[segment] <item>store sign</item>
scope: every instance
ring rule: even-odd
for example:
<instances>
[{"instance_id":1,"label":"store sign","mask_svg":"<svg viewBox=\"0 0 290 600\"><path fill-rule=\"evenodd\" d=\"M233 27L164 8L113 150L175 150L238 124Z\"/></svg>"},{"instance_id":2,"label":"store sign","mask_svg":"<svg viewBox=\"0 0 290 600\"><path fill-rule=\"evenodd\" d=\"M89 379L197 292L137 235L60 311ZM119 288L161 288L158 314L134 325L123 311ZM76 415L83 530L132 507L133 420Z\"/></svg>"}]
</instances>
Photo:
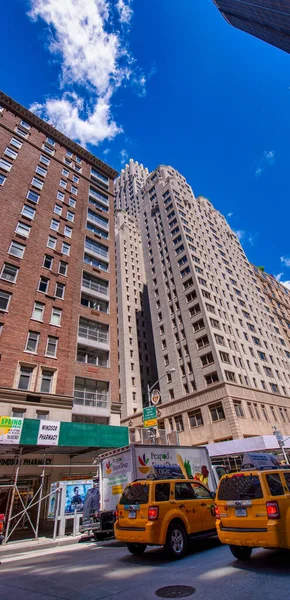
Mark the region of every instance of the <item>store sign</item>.
<instances>
[{"instance_id":1,"label":"store sign","mask_svg":"<svg viewBox=\"0 0 290 600\"><path fill-rule=\"evenodd\" d=\"M58 445L59 436L60 430L60 422L50 421L44 420L40 420L39 425L39 430L38 434L37 445L42 445L46 446L53 445Z\"/></svg>"},{"instance_id":2,"label":"store sign","mask_svg":"<svg viewBox=\"0 0 290 600\"><path fill-rule=\"evenodd\" d=\"M23 422L24 418L16 418L5 416L0 416L0 444L19 444L22 430Z\"/></svg>"}]
</instances>

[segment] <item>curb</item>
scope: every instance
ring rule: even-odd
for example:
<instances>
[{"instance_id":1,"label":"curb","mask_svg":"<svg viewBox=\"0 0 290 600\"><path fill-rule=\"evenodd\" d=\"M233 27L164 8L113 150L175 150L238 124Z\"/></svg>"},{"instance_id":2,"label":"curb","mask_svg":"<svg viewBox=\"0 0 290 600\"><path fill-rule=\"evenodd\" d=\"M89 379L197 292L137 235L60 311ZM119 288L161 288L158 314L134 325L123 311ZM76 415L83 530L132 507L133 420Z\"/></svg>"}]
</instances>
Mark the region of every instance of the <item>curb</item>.
<instances>
[{"instance_id":1,"label":"curb","mask_svg":"<svg viewBox=\"0 0 290 600\"><path fill-rule=\"evenodd\" d=\"M14 555L17 556L20 554L30 552L36 552L40 550L48 549L77 544L82 540L81 535L76 537L69 537L64 539L54 540L47 540L43 539L33 540L25 543L21 542L13 542L9 544L0 546L0 562L2 557L3 558L9 557Z\"/></svg>"}]
</instances>

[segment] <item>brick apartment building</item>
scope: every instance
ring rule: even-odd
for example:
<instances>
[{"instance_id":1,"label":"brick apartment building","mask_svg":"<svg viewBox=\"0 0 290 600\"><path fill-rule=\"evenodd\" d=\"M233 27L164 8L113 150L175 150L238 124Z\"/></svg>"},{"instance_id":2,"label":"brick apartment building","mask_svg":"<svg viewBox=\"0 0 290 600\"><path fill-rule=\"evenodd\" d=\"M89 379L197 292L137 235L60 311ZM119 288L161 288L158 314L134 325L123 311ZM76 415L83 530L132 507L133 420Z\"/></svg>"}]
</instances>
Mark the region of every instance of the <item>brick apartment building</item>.
<instances>
[{"instance_id":1,"label":"brick apartment building","mask_svg":"<svg viewBox=\"0 0 290 600\"><path fill-rule=\"evenodd\" d=\"M4 94L0 93L0 359L0 414L54 420L115 424L119 423L118 363L114 235L114 192L113 181L117 173L103 162Z\"/></svg>"}]
</instances>

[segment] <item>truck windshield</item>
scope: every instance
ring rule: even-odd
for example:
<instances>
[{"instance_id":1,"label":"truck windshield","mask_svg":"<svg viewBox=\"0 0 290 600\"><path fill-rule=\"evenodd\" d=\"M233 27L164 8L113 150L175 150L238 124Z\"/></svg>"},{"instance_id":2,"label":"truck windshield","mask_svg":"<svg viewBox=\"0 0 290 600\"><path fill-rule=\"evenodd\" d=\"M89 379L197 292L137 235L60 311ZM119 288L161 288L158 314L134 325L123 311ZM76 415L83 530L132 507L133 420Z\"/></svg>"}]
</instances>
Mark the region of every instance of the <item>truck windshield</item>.
<instances>
[{"instance_id":1,"label":"truck windshield","mask_svg":"<svg viewBox=\"0 0 290 600\"><path fill-rule=\"evenodd\" d=\"M260 482L259 477L255 475L251 475L247 476L243 475L239 475L237 476L227 477L220 482L218 493L218 500L237 500L256 499L263 498L263 494Z\"/></svg>"},{"instance_id":2,"label":"truck windshield","mask_svg":"<svg viewBox=\"0 0 290 600\"><path fill-rule=\"evenodd\" d=\"M126 487L121 497L120 502L121 505L134 504L147 504L149 496L149 488L148 484L135 483L127 487Z\"/></svg>"}]
</instances>

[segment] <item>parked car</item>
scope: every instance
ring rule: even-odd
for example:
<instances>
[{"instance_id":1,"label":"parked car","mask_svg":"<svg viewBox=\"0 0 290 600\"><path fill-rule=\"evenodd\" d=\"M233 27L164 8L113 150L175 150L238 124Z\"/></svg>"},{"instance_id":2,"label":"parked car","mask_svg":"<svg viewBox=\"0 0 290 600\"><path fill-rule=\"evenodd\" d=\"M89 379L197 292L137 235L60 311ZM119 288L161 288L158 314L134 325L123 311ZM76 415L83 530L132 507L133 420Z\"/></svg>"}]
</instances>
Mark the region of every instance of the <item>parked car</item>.
<instances>
[{"instance_id":1,"label":"parked car","mask_svg":"<svg viewBox=\"0 0 290 600\"><path fill-rule=\"evenodd\" d=\"M117 508L117 519L115 525L115 538L126 543L129 551L135 555L141 555L145 550L147 546L160 545L164 546L165 550L171 557L178 558L184 556L189 540L203 537L216 535L214 504L215 493L199 482L191 479L157 479L136 481L129 484L124 490Z\"/></svg>"},{"instance_id":2,"label":"parked car","mask_svg":"<svg viewBox=\"0 0 290 600\"><path fill-rule=\"evenodd\" d=\"M250 558L253 548L259 547L266 548L285 548L290 549L290 470L281 466L272 468L252 469L226 475L222 478L219 484L216 499L217 532L221 542L229 545L232 553L237 559L246 560Z\"/></svg>"}]
</instances>

